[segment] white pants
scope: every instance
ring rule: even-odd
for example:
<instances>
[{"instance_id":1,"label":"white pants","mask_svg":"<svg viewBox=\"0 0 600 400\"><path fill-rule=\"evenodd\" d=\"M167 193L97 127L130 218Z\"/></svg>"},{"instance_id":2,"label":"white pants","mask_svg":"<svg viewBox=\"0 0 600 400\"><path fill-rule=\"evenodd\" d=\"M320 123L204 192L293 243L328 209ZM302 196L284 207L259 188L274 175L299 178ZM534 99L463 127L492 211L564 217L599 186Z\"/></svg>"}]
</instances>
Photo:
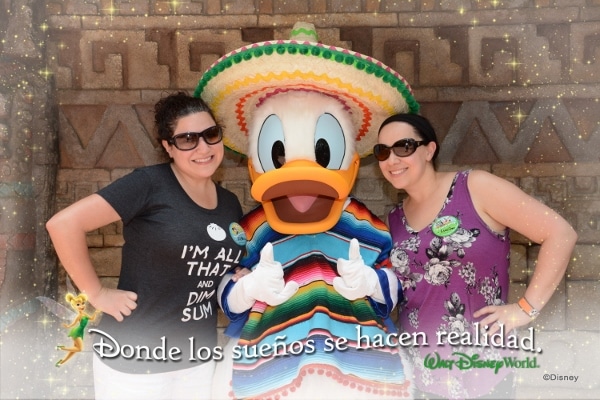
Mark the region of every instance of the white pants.
<instances>
[{"instance_id":1,"label":"white pants","mask_svg":"<svg viewBox=\"0 0 600 400\"><path fill-rule=\"evenodd\" d=\"M116 399L137 400L157 400L210 399L215 365L213 360L196 367L170 372L150 374L133 374L121 372L113 369L104 364L98 356L94 354L93 361L95 393L95 400L112 400Z\"/></svg>"}]
</instances>

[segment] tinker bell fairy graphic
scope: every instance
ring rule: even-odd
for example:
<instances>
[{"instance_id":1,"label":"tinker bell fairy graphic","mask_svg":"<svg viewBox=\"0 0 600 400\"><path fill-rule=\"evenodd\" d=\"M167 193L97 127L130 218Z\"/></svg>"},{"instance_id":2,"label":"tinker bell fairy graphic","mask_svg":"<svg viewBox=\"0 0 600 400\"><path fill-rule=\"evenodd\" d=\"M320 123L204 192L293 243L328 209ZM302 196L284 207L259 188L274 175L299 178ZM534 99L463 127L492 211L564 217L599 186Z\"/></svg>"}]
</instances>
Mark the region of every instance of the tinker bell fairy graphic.
<instances>
[{"instance_id":1,"label":"tinker bell fairy graphic","mask_svg":"<svg viewBox=\"0 0 600 400\"><path fill-rule=\"evenodd\" d=\"M62 350L67 352L66 356L56 362L55 366L59 367L65 363L75 354L83 350L83 339L85 329L89 321L94 321L100 312L98 309L91 316L85 313L87 302L87 296L81 293L76 296L71 293L67 293L65 297L66 300L76 312L72 322L70 324L62 323L63 327L67 328L71 328L67 337L73 338L73 345L69 347L62 345L56 347L57 350Z\"/></svg>"},{"instance_id":2,"label":"tinker bell fairy graphic","mask_svg":"<svg viewBox=\"0 0 600 400\"><path fill-rule=\"evenodd\" d=\"M84 331L89 321L94 321L100 313L97 309L91 316L85 313L87 298L85 294L74 295L77 291L67 276L66 284L68 292L65 297L66 301L71 305L71 309L46 296L37 296L7 310L0 315L0 332L4 332L10 330L11 326L22 319L32 315L40 310L40 304L47 311L64 321L73 321L69 324L61 324L66 328L70 328L68 336L73 339L73 346L69 347L65 346L56 346L56 350L62 350L68 352L66 356L58 361L55 365L60 367L75 354L83 349L83 339Z\"/></svg>"}]
</instances>

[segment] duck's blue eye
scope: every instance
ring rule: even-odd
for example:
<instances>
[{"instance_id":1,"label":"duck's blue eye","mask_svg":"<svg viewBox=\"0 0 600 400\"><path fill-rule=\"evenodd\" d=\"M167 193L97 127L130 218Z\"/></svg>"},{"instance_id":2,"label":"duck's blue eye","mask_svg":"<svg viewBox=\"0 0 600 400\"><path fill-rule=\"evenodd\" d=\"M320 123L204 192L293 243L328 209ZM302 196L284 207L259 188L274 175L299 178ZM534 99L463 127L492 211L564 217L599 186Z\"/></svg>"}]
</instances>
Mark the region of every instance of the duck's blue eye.
<instances>
[{"instance_id":1,"label":"duck's blue eye","mask_svg":"<svg viewBox=\"0 0 600 400\"><path fill-rule=\"evenodd\" d=\"M325 168L333 170L340 170L346 149L345 139L343 130L339 122L332 114L327 113L320 116L317 122L315 130L315 159L318 164Z\"/></svg>"},{"instance_id":2,"label":"duck's blue eye","mask_svg":"<svg viewBox=\"0 0 600 400\"><path fill-rule=\"evenodd\" d=\"M280 168L285 164L285 143L282 123L278 116L274 114L272 114L265 119L260 130L257 143L258 159L264 172Z\"/></svg>"}]
</instances>

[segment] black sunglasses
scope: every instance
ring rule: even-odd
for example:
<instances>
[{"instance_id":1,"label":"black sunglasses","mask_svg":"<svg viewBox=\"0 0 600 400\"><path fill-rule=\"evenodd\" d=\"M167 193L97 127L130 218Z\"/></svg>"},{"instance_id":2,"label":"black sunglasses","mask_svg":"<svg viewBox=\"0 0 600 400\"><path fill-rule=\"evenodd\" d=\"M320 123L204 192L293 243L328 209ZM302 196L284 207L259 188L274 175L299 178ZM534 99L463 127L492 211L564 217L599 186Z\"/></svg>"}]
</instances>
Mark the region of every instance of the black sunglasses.
<instances>
[{"instance_id":1,"label":"black sunglasses","mask_svg":"<svg viewBox=\"0 0 600 400\"><path fill-rule=\"evenodd\" d=\"M427 141L417 141L411 138L406 138L400 140L396 142L391 146L387 146L383 144L377 144L373 147L373 151L375 158L379 161L384 161L388 159L392 150L396 156L401 157L405 157L409 156L414 153L419 146L427 144Z\"/></svg>"},{"instance_id":2,"label":"black sunglasses","mask_svg":"<svg viewBox=\"0 0 600 400\"><path fill-rule=\"evenodd\" d=\"M218 143L222 140L223 136L222 128L219 126L213 126L201 132L188 132L175 135L166 141L170 144L173 145L178 149L182 151L187 151L195 149L199 143L200 138L201 136L208 145L213 145Z\"/></svg>"}]
</instances>

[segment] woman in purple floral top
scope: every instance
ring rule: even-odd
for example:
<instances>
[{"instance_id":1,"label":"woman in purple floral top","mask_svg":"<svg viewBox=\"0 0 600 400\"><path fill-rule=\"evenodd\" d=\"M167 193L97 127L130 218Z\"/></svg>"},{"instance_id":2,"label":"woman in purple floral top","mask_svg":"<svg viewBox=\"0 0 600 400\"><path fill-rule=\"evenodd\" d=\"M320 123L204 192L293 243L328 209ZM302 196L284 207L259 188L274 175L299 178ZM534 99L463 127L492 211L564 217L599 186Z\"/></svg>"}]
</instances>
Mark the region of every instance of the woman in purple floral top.
<instances>
[{"instance_id":1,"label":"woman in purple floral top","mask_svg":"<svg viewBox=\"0 0 600 400\"><path fill-rule=\"evenodd\" d=\"M395 188L404 190L408 196L389 213L388 221L394 244L391 256L393 266L404 290L404 301L400 306L399 323L402 331L412 334L424 333L426 344L422 340L409 349L414 362L415 382L421 393L417 396L462 399L488 396L505 398L514 395L511 370L500 362L506 357L523 358L523 353L508 344L515 343L515 329L527 325L548 302L564 274L577 238L575 231L562 217L509 182L484 171L437 172L434 163L440 148L435 133L427 118L414 114L397 114L388 118L381 126L374 153L384 176ZM517 303L506 304L509 285L510 248L509 229L514 230L541 245L535 271L523 296ZM487 363L475 369L471 361L476 359Z\"/></svg>"}]
</instances>

